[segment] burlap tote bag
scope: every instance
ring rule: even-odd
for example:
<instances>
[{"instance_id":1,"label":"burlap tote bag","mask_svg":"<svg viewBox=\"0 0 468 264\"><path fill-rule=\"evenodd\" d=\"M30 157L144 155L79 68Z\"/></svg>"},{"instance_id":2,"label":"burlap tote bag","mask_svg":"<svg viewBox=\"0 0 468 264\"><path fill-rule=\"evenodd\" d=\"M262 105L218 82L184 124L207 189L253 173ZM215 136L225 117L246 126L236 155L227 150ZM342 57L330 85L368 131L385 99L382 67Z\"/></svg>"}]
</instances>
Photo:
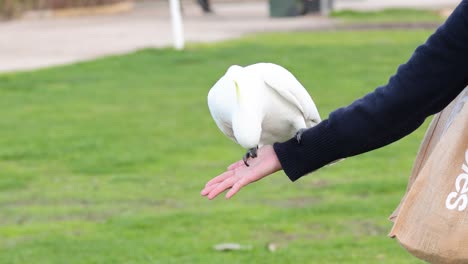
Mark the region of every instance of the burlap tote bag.
<instances>
[{"instance_id":1,"label":"burlap tote bag","mask_svg":"<svg viewBox=\"0 0 468 264\"><path fill-rule=\"evenodd\" d=\"M461 109L468 100L468 87L455 99L441 112L435 115L427 130L415 160L405 195L402 199L399 205L389 217L392 222L394 222L399 212L401 206L405 200L406 196L411 188L420 171L442 136L447 130L450 125L453 121L455 117L459 114Z\"/></svg>"},{"instance_id":2,"label":"burlap tote bag","mask_svg":"<svg viewBox=\"0 0 468 264\"><path fill-rule=\"evenodd\" d=\"M407 192L399 207L392 215L395 223L390 233L390 237L396 237L403 246L412 254L431 263L468 263L468 103L465 104L467 94L467 88L455 101L434 119L426 135L415 163Z\"/></svg>"}]
</instances>

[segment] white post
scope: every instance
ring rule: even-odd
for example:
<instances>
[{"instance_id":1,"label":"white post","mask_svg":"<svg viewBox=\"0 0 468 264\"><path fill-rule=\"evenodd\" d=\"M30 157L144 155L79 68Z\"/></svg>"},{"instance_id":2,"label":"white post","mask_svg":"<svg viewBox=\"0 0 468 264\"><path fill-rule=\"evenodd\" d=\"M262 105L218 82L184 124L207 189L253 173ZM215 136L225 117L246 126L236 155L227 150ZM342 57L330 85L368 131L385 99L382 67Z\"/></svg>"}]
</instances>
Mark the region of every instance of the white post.
<instances>
[{"instance_id":1,"label":"white post","mask_svg":"<svg viewBox=\"0 0 468 264\"><path fill-rule=\"evenodd\" d=\"M329 14L329 0L320 0L320 12L322 16L328 16Z\"/></svg>"},{"instance_id":2,"label":"white post","mask_svg":"<svg viewBox=\"0 0 468 264\"><path fill-rule=\"evenodd\" d=\"M183 31L182 18L180 5L180 1L178 0L170 0L170 8L172 24L173 33L174 41L174 45L175 49L180 50L184 49L184 38Z\"/></svg>"}]
</instances>

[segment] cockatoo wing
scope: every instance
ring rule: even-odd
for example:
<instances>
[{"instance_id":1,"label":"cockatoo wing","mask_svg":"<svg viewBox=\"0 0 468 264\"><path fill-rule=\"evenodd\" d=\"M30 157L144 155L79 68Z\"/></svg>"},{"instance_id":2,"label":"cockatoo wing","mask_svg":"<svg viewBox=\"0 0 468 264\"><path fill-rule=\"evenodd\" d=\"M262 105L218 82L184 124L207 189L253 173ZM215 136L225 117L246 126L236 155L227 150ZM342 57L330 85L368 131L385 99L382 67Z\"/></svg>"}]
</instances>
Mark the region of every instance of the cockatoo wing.
<instances>
[{"instance_id":1,"label":"cockatoo wing","mask_svg":"<svg viewBox=\"0 0 468 264\"><path fill-rule=\"evenodd\" d=\"M278 65L270 63L259 63L258 65L265 83L272 88L279 94L296 107L303 113L305 120L313 121L315 123L319 123L321 119L316 106L309 94L300 82L286 69Z\"/></svg>"}]
</instances>

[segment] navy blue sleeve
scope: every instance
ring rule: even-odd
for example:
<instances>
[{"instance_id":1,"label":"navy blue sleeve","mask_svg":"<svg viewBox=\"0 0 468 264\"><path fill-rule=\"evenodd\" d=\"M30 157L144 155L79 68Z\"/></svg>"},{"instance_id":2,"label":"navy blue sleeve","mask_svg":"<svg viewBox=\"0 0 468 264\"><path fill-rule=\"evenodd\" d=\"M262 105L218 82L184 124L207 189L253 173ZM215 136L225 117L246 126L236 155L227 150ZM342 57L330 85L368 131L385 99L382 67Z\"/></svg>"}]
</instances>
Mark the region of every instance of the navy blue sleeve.
<instances>
[{"instance_id":1,"label":"navy blue sleeve","mask_svg":"<svg viewBox=\"0 0 468 264\"><path fill-rule=\"evenodd\" d=\"M422 45L418 47L407 63L400 66L395 75L391 77L387 85L380 87L346 107L338 109L330 114L328 119L304 133L301 144L292 139L283 143L275 143L274 148L283 169L290 179L294 181L306 174L318 169L335 160L356 155L376 149L396 141L409 134L419 127L427 117L440 111L454 99L468 84L468 0L463 0L443 25Z\"/></svg>"}]
</instances>

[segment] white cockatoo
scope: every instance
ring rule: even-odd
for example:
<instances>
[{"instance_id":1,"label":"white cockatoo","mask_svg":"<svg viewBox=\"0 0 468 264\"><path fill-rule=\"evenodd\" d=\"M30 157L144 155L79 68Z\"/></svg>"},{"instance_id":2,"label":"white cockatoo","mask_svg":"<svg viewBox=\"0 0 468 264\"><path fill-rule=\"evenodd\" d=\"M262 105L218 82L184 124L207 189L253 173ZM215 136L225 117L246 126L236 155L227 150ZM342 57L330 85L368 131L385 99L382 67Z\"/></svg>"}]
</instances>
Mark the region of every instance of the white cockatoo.
<instances>
[{"instance_id":1,"label":"white cockatoo","mask_svg":"<svg viewBox=\"0 0 468 264\"><path fill-rule=\"evenodd\" d=\"M310 95L297 79L286 69L281 66L271 63L259 63L243 67L234 64L227 71L215 84L208 93L208 105L212 116L220 130L227 136L248 150L243 159L246 166L249 157L256 158L258 147L284 141L294 136L300 144L302 134L305 129L317 125L321 120L317 109Z\"/></svg>"}]
</instances>

